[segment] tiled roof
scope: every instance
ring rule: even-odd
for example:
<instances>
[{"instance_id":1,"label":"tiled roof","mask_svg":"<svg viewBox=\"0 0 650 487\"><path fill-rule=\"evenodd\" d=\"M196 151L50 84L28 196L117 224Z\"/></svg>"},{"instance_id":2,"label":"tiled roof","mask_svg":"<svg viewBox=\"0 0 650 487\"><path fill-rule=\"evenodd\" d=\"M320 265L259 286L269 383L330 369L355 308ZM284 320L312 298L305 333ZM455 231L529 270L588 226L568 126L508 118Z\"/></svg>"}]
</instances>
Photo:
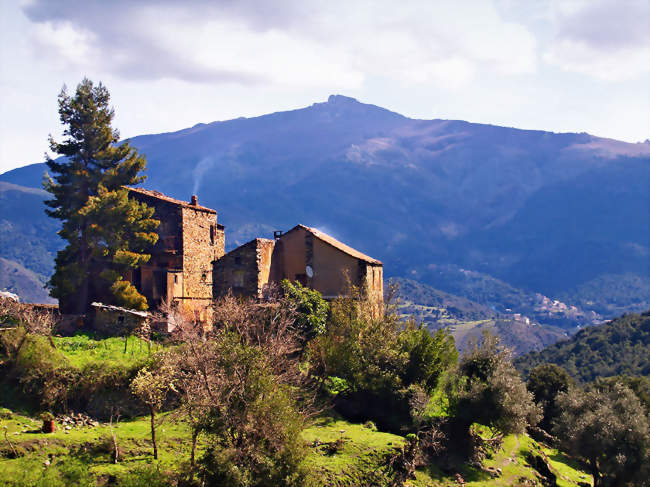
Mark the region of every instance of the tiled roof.
<instances>
[{"instance_id":1,"label":"tiled roof","mask_svg":"<svg viewBox=\"0 0 650 487\"><path fill-rule=\"evenodd\" d=\"M301 224L300 224L286 232L288 233L296 229L301 228L309 232L319 239L337 249L353 257L371 264L379 265L383 265L382 262L367 255L362 253L355 249L339 241L333 237L318 230Z\"/></svg>"},{"instance_id":2,"label":"tiled roof","mask_svg":"<svg viewBox=\"0 0 650 487\"><path fill-rule=\"evenodd\" d=\"M134 192L141 194L167 202L173 204L192 209L216 214L216 210L206 207L198 205L194 205L189 202L181 200L176 199L163 194L157 191L138 188L127 187L128 190Z\"/></svg>"}]
</instances>

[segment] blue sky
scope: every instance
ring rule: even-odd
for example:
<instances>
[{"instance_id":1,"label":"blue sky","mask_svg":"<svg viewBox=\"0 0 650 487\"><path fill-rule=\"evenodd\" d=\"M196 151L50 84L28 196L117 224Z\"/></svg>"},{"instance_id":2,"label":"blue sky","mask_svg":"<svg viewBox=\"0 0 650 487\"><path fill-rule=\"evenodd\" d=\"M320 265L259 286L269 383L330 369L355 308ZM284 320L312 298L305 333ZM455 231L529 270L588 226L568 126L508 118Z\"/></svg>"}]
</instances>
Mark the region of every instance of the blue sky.
<instances>
[{"instance_id":1,"label":"blue sky","mask_svg":"<svg viewBox=\"0 0 650 487\"><path fill-rule=\"evenodd\" d=\"M293 0L259 1L164 1L36 0L22 2L0 0L0 172L43 159L49 133L60 139L56 97L64 83L72 90L84 75L109 87L116 110L115 125L124 137L177 130L200 123L297 108L326 100L331 93L343 94L417 118L444 118L558 132L582 132L634 142L650 139L650 3L646 0L583 0L329 1Z\"/></svg>"}]
</instances>

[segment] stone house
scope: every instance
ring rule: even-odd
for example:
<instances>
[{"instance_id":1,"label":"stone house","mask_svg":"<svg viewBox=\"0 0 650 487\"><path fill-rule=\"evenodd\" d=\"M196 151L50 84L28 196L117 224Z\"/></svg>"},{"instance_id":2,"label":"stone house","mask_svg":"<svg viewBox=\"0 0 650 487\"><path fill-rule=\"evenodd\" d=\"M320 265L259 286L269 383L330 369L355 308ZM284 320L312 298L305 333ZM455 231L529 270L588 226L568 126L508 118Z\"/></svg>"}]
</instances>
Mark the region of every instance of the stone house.
<instances>
[{"instance_id":1,"label":"stone house","mask_svg":"<svg viewBox=\"0 0 650 487\"><path fill-rule=\"evenodd\" d=\"M158 192L139 188L129 188L129 196L154 208L154 217L160 221L158 229L159 239L153 249L148 263L134 270L126 277L147 299L150 309L156 309L162 302L181 304L183 309L199 314L202 320L206 320L213 297L213 263L225 254L225 239L224 226L217 223L217 211L199 205L196 195L188 202L175 199Z\"/></svg>"},{"instance_id":2,"label":"stone house","mask_svg":"<svg viewBox=\"0 0 650 487\"><path fill-rule=\"evenodd\" d=\"M383 263L348 246L319 230L302 225L298 225L285 233L277 232L274 240L257 238L233 250L214 263L214 297L222 295L230 291L239 295L262 297L265 287L271 283L278 283L284 279L300 282L304 285L320 292L325 299L333 299L343 294L350 283L366 290L370 299L380 305L383 301Z\"/></svg>"},{"instance_id":3,"label":"stone house","mask_svg":"<svg viewBox=\"0 0 650 487\"><path fill-rule=\"evenodd\" d=\"M190 202L175 199L158 192L139 188L128 188L131 197L154 208L154 218L161 220L158 228L159 240L153 249L148 263L130 272L126 277L147 299L150 309L155 309L164 302L195 313L203 323L209 321L213 299L231 292L237 295L260 298L269 285L287 279L300 282L304 285L319 291L326 299L333 299L345 292L349 283L367 290L369 299L381 306L383 302L383 267L382 263L313 228L299 224L285 233L275 232L274 239L257 238L225 254L225 227L217 223L217 211L199 205L196 196L192 196Z\"/></svg>"},{"instance_id":4,"label":"stone house","mask_svg":"<svg viewBox=\"0 0 650 487\"><path fill-rule=\"evenodd\" d=\"M104 335L127 335L131 334L135 331L149 325L151 318L151 314L147 312L127 309L116 306L94 302L91 304L92 312L92 321L94 330Z\"/></svg>"}]
</instances>

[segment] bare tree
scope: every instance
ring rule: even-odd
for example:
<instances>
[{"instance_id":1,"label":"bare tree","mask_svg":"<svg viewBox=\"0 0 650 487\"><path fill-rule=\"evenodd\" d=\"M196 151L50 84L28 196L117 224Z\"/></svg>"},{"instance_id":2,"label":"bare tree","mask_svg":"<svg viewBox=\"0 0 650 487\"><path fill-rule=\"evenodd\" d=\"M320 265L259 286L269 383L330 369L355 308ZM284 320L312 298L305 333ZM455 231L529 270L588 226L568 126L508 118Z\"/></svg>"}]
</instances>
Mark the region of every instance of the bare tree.
<instances>
[{"instance_id":1,"label":"bare tree","mask_svg":"<svg viewBox=\"0 0 650 487\"><path fill-rule=\"evenodd\" d=\"M37 308L32 305L17 302L10 299L0 298L0 322L6 327L0 329L0 346L5 352L11 362L15 361L27 339L28 335L33 334L45 336L52 347L56 348L55 344L52 338L52 331L56 323L53 312Z\"/></svg>"},{"instance_id":2,"label":"bare tree","mask_svg":"<svg viewBox=\"0 0 650 487\"><path fill-rule=\"evenodd\" d=\"M172 338L179 344L175 353L166 357L168 367L174 370L175 384L185 412L192 428L191 476L194 475L196 464L196 445L199 435L206 434L220 445L215 451L230 452L228 459L214 463L231 462L250 472L262 467L257 462L258 455L273 457L296 443L297 434L308 415L314 412L315 387L310 387L309 377L300 370L300 343L295 328L296 309L278 297L262 304L236 298L230 295L216 301L213 312L215 325L208 332L192 316L174 315L175 327Z\"/></svg>"},{"instance_id":3,"label":"bare tree","mask_svg":"<svg viewBox=\"0 0 650 487\"><path fill-rule=\"evenodd\" d=\"M130 386L132 393L142 401L149 408L151 427L151 433L154 459L158 459L158 450L156 436L156 415L160 410L169 392L175 390L174 379L174 371L167 361L162 357L156 367L146 367L139 370L137 375L132 381Z\"/></svg>"}]
</instances>

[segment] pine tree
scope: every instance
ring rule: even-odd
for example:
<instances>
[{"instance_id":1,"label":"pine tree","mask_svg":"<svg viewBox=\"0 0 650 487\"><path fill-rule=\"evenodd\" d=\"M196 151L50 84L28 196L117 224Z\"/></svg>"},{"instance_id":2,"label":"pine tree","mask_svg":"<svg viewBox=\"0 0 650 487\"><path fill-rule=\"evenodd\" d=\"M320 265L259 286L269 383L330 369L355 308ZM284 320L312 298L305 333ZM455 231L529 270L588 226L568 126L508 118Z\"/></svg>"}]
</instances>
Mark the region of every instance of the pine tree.
<instances>
[{"instance_id":1,"label":"pine tree","mask_svg":"<svg viewBox=\"0 0 650 487\"><path fill-rule=\"evenodd\" d=\"M141 173L146 167L145 158L126 142L118 145L119 132L110 126L115 112L109 105L110 96L108 90L100 83L96 86L86 77L77 87L74 96L70 96L64 86L58 98L60 120L64 126L64 142L58 143L49 136L50 150L65 157L56 161L46 155L46 162L54 177L47 175L43 185L54 197L44 203L50 208L45 210L50 217L62 220L62 227L58 234L69 243L57 254L55 271L49 282L50 294L58 299L62 313L86 313L93 300L141 310L148 309L146 300L124 276L128 270L146 263L150 257L145 251L157 241L156 227L160 223L152 218L154 209L128 198L128 190L124 187L141 183L146 178Z\"/></svg>"}]
</instances>

